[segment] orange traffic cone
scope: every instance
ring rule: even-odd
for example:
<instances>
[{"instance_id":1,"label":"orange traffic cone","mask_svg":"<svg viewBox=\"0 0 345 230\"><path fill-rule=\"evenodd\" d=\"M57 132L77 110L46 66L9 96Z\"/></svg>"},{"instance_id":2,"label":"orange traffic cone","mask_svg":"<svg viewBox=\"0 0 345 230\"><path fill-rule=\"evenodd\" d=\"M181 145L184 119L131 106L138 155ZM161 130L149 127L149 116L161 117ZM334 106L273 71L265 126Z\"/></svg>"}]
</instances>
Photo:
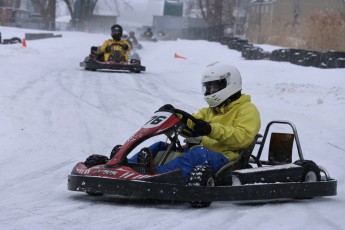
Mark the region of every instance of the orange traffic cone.
<instances>
[{"instance_id":1,"label":"orange traffic cone","mask_svg":"<svg viewBox=\"0 0 345 230\"><path fill-rule=\"evenodd\" d=\"M22 41L22 45L23 47L27 47L25 38L23 38Z\"/></svg>"},{"instance_id":2,"label":"orange traffic cone","mask_svg":"<svg viewBox=\"0 0 345 230\"><path fill-rule=\"evenodd\" d=\"M188 59L175 53L174 57L177 58L183 59L187 60Z\"/></svg>"}]
</instances>

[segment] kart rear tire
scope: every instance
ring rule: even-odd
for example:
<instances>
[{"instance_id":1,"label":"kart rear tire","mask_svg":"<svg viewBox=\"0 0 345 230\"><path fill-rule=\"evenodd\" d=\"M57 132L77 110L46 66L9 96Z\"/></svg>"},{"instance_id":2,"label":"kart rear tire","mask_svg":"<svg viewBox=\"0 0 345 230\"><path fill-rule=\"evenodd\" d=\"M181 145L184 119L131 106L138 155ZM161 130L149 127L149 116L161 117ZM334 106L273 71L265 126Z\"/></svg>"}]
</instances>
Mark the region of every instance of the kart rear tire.
<instances>
[{"instance_id":1,"label":"kart rear tire","mask_svg":"<svg viewBox=\"0 0 345 230\"><path fill-rule=\"evenodd\" d=\"M189 181L188 186L201 186L214 187L215 185L215 179L213 171L210 166L206 165L197 165L191 172ZM202 208L209 207L212 202L213 201L189 201L190 205L194 208Z\"/></svg>"},{"instance_id":2,"label":"kart rear tire","mask_svg":"<svg viewBox=\"0 0 345 230\"><path fill-rule=\"evenodd\" d=\"M306 161L296 161L295 164L302 166L304 170L303 171L301 179L301 182L316 182L321 180L321 175L320 170L316 163L312 161L308 160L304 160Z\"/></svg>"},{"instance_id":3,"label":"kart rear tire","mask_svg":"<svg viewBox=\"0 0 345 230\"><path fill-rule=\"evenodd\" d=\"M307 183L320 181L321 180L321 176L320 169L315 162L309 160L301 161L299 160L294 163L301 166L304 168L301 179L301 182L305 182ZM306 196L307 197L300 197L297 199L311 199L314 197L310 197Z\"/></svg>"},{"instance_id":4,"label":"kart rear tire","mask_svg":"<svg viewBox=\"0 0 345 230\"><path fill-rule=\"evenodd\" d=\"M135 70L134 73L141 73L141 71L139 70Z\"/></svg>"},{"instance_id":5,"label":"kart rear tire","mask_svg":"<svg viewBox=\"0 0 345 230\"><path fill-rule=\"evenodd\" d=\"M130 62L130 64L134 64L141 65L141 61L138 59L131 59Z\"/></svg>"}]
</instances>

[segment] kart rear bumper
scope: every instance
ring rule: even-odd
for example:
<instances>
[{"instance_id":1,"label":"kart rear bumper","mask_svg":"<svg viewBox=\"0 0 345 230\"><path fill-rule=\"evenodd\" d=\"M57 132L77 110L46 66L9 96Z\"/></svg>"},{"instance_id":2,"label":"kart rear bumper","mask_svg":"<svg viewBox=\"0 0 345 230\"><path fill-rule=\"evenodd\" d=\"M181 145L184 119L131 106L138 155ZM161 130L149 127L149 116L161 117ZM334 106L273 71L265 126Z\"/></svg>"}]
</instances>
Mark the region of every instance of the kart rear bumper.
<instances>
[{"instance_id":1,"label":"kart rear bumper","mask_svg":"<svg viewBox=\"0 0 345 230\"><path fill-rule=\"evenodd\" d=\"M83 62L80 62L80 67L84 67L86 69L94 70L101 69L120 70L127 70L133 72L135 72L146 71L146 67L141 65L137 63L124 63L126 64L116 63L100 62L92 59L90 58L85 58L87 59Z\"/></svg>"}]
</instances>

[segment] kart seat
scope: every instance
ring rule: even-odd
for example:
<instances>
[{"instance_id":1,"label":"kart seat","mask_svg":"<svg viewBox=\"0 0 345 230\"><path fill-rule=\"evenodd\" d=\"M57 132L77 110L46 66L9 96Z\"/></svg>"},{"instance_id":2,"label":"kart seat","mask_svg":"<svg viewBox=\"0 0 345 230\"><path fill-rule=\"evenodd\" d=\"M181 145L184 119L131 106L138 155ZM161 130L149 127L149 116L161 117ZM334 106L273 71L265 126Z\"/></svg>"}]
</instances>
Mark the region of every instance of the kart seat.
<instances>
[{"instance_id":1,"label":"kart seat","mask_svg":"<svg viewBox=\"0 0 345 230\"><path fill-rule=\"evenodd\" d=\"M271 135L269 147L269 151L268 160L269 164L285 164L292 163L292 155L294 138L294 134L286 133L271 133Z\"/></svg>"},{"instance_id":2,"label":"kart seat","mask_svg":"<svg viewBox=\"0 0 345 230\"><path fill-rule=\"evenodd\" d=\"M242 169L250 167L249 164L249 160L251 156L255 146L258 142L258 139L262 137L262 135L261 134L257 134L254 138L252 142L248 147L241 150L240 152L240 156L235 160L228 163L218 170L215 175L218 179L218 182L220 182L220 184L226 184L230 182L231 182L231 172L235 170Z\"/></svg>"},{"instance_id":3,"label":"kart seat","mask_svg":"<svg viewBox=\"0 0 345 230\"><path fill-rule=\"evenodd\" d=\"M168 153L170 154L166 156L165 153L165 151L159 151L154 159L154 164L156 167L167 163L173 159L174 159L179 156L181 156L185 153L183 152L175 151Z\"/></svg>"}]
</instances>

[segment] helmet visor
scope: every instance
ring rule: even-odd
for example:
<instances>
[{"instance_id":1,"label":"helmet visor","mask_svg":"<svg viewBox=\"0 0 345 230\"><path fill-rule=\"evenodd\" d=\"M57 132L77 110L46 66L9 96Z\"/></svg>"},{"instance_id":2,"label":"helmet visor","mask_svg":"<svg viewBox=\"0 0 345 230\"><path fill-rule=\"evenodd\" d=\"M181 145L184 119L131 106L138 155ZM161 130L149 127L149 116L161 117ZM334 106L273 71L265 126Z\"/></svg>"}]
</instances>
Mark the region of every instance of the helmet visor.
<instances>
[{"instance_id":1,"label":"helmet visor","mask_svg":"<svg viewBox=\"0 0 345 230\"><path fill-rule=\"evenodd\" d=\"M113 30L112 29L111 34L112 36L116 36L116 37L120 36L121 38L122 34L120 30L115 30L117 29Z\"/></svg>"},{"instance_id":2,"label":"helmet visor","mask_svg":"<svg viewBox=\"0 0 345 230\"><path fill-rule=\"evenodd\" d=\"M213 81L205 82L202 84L203 92L204 96L210 95L215 93L225 88L227 84L226 79L220 79L222 80L217 80Z\"/></svg>"}]
</instances>

